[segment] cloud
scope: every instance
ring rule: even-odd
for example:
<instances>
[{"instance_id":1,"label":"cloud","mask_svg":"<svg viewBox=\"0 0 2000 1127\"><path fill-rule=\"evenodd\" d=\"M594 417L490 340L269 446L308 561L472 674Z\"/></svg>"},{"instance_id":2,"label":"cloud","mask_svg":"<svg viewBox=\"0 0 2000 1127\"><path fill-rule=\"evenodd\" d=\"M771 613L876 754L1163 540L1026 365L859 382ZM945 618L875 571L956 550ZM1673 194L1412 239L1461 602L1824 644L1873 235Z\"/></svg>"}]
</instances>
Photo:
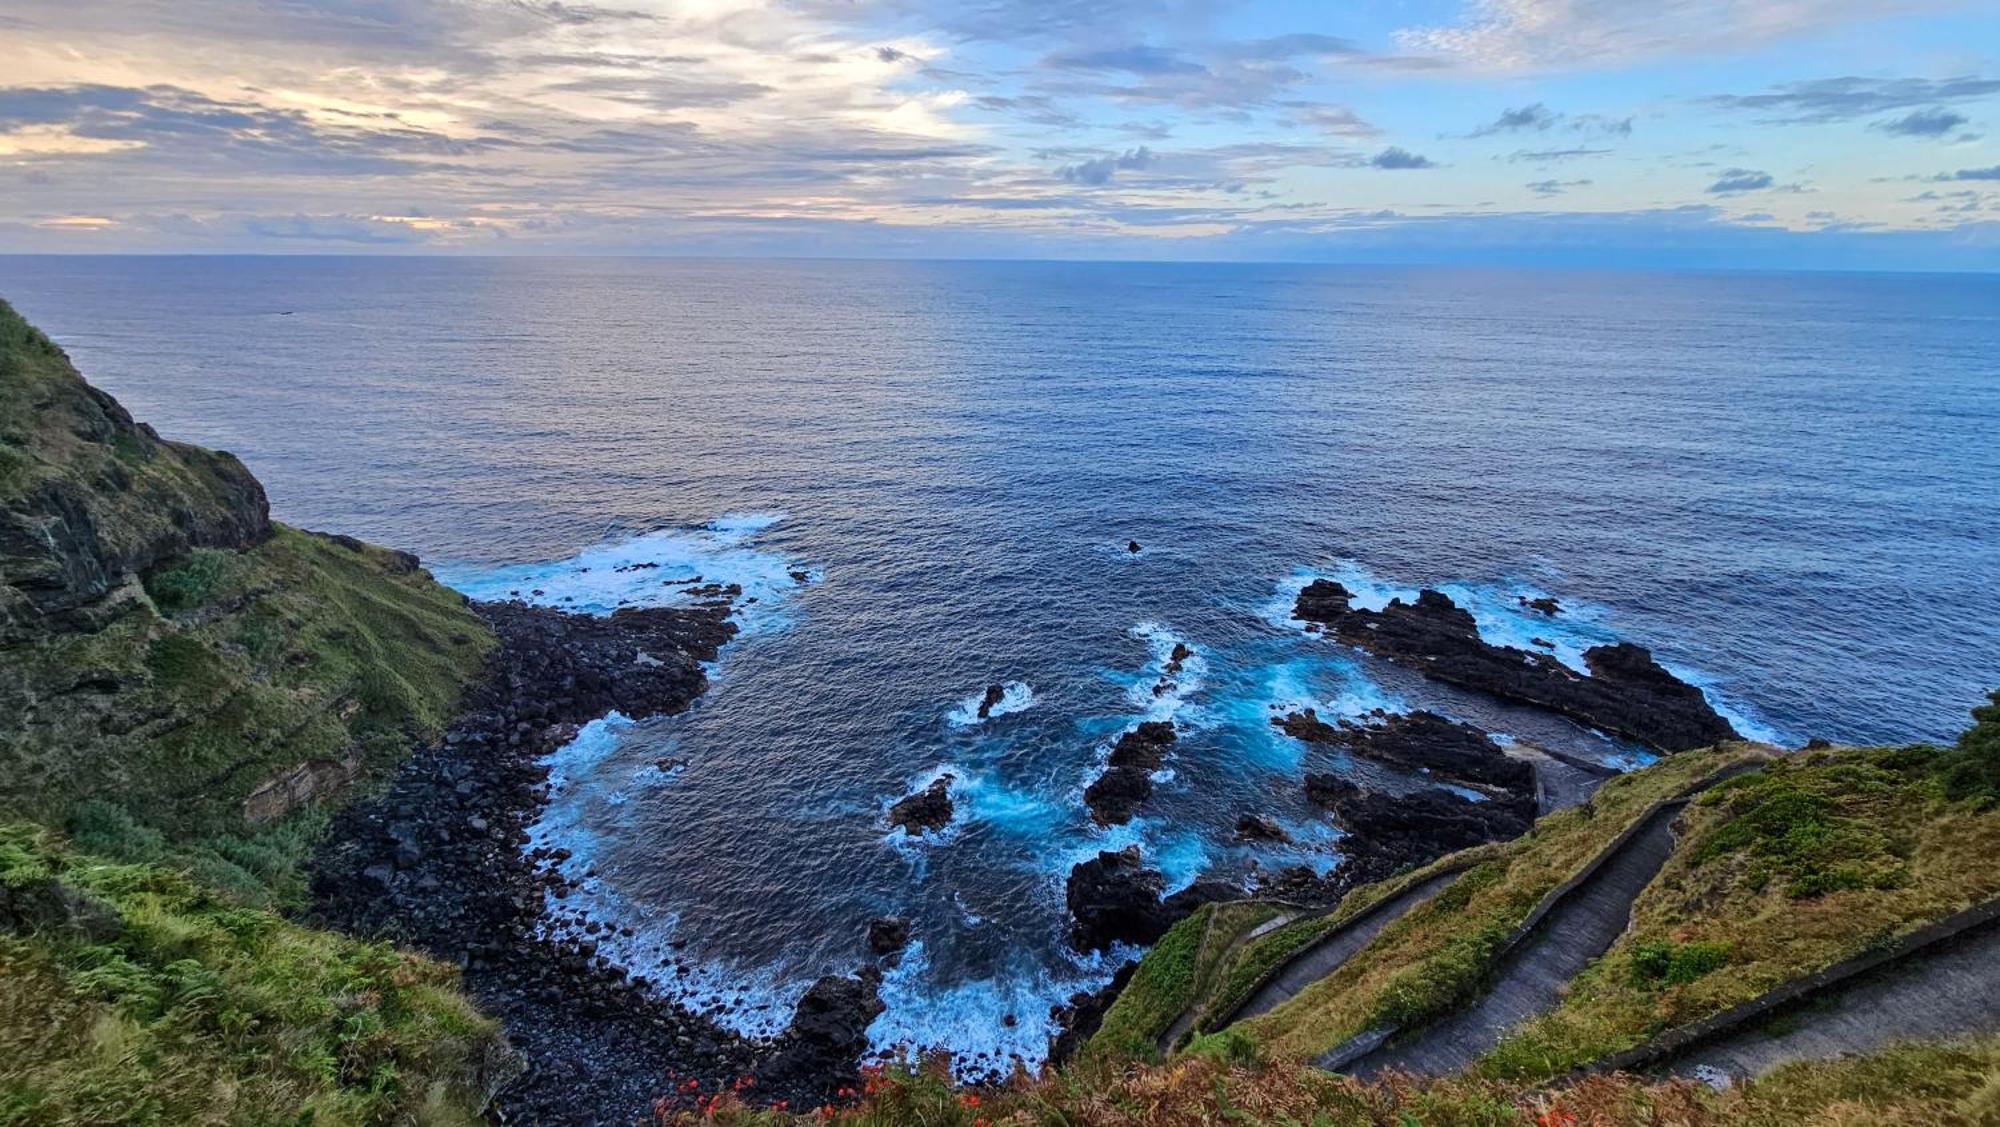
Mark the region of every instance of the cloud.
<instances>
[{"instance_id":1,"label":"cloud","mask_svg":"<svg viewBox=\"0 0 2000 1127\"><path fill-rule=\"evenodd\" d=\"M1592 185L1593 181L1587 178L1564 181L1551 179L1527 183L1526 187L1544 197L1563 194L1570 188Z\"/></svg>"},{"instance_id":2,"label":"cloud","mask_svg":"<svg viewBox=\"0 0 2000 1127\"><path fill-rule=\"evenodd\" d=\"M1875 114L1918 107L1934 107L1928 112L1943 113L1942 106L1948 102L1976 100L2000 94L2000 79L1961 77L1939 80L1917 78L1879 79L1845 76L1782 84L1762 94L1712 96L1706 102L1727 109L1751 111L1764 116L1760 119L1769 124L1821 124L1851 120Z\"/></svg>"},{"instance_id":3,"label":"cloud","mask_svg":"<svg viewBox=\"0 0 2000 1127\"><path fill-rule=\"evenodd\" d=\"M1144 169L1153 162L1154 157L1150 150L1142 146L1121 154L1101 157L1062 167L1056 173L1065 180L1088 185L1099 186L1110 183L1119 171Z\"/></svg>"},{"instance_id":4,"label":"cloud","mask_svg":"<svg viewBox=\"0 0 2000 1127\"><path fill-rule=\"evenodd\" d=\"M1118 47L1054 54L1044 59L1044 65L1058 69L1123 72L1144 76L1204 74L1208 69L1201 64L1164 49L1146 45L1130 45Z\"/></svg>"},{"instance_id":5,"label":"cloud","mask_svg":"<svg viewBox=\"0 0 2000 1127\"><path fill-rule=\"evenodd\" d=\"M1609 154L1612 150L1577 147L1576 148L1541 150L1523 150L1512 153L1506 159L1511 163L1540 163L1566 160L1584 157Z\"/></svg>"},{"instance_id":6,"label":"cloud","mask_svg":"<svg viewBox=\"0 0 2000 1127\"><path fill-rule=\"evenodd\" d=\"M1396 33L1398 42L1408 50L1432 54L1477 68L1501 71L1607 67L1655 57L1714 51L1739 51L1789 36L1879 14L1948 8L1953 0L1759 0L1467 0L1458 20L1446 25L1409 28Z\"/></svg>"},{"instance_id":7,"label":"cloud","mask_svg":"<svg viewBox=\"0 0 2000 1127\"><path fill-rule=\"evenodd\" d=\"M1775 182L1768 172L1738 168L1724 170L1719 179L1704 190L1712 194L1729 194L1760 190L1771 188Z\"/></svg>"},{"instance_id":8,"label":"cloud","mask_svg":"<svg viewBox=\"0 0 2000 1127\"><path fill-rule=\"evenodd\" d=\"M1292 122L1300 126L1312 128L1327 134L1343 137L1368 137L1379 136L1382 130L1359 117L1354 110L1346 106L1324 105L1302 102L1287 103Z\"/></svg>"},{"instance_id":9,"label":"cloud","mask_svg":"<svg viewBox=\"0 0 2000 1127\"><path fill-rule=\"evenodd\" d=\"M1429 169L1436 165L1426 157L1410 152L1400 147L1392 146L1384 149L1370 158L1368 163L1378 169L1397 170Z\"/></svg>"},{"instance_id":10,"label":"cloud","mask_svg":"<svg viewBox=\"0 0 2000 1127\"><path fill-rule=\"evenodd\" d=\"M1631 117L1616 119L1596 114L1587 114L1572 116L1552 111L1540 102L1525 106L1504 110L1495 121L1474 130L1465 136L1473 139L1508 133L1546 132L1561 125L1574 132L1594 132L1610 135L1629 136L1632 130Z\"/></svg>"},{"instance_id":11,"label":"cloud","mask_svg":"<svg viewBox=\"0 0 2000 1127\"><path fill-rule=\"evenodd\" d=\"M2000 164L1990 167L1961 169L1951 173L1940 174L1932 179L1940 181L2000 181Z\"/></svg>"},{"instance_id":12,"label":"cloud","mask_svg":"<svg viewBox=\"0 0 2000 1127\"><path fill-rule=\"evenodd\" d=\"M1936 137L1944 135L1967 123L1968 119L1959 113L1938 107L1913 111L1903 117L1874 123L1873 128L1889 134L1916 137Z\"/></svg>"},{"instance_id":13,"label":"cloud","mask_svg":"<svg viewBox=\"0 0 2000 1127\"><path fill-rule=\"evenodd\" d=\"M1504 110L1494 122L1473 131L1469 136L1480 137L1506 132L1535 131L1546 131L1559 121L1561 115L1553 113L1541 102L1515 109Z\"/></svg>"}]
</instances>

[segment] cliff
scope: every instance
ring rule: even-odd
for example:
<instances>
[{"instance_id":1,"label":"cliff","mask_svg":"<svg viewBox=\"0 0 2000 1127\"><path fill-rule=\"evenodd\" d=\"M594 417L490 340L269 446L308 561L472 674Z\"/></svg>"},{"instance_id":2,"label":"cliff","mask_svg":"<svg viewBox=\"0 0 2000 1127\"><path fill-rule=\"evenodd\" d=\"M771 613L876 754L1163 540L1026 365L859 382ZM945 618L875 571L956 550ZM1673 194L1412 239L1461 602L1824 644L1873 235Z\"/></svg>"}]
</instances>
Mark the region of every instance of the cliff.
<instances>
[{"instance_id":1,"label":"cliff","mask_svg":"<svg viewBox=\"0 0 2000 1127\"><path fill-rule=\"evenodd\" d=\"M479 618L405 554L271 523L263 487L234 456L165 440L81 378L58 347L0 301L0 981L0 1120L43 1123L471 1121L513 1065L497 1027L459 993L456 970L419 956L297 924L282 913L304 900L303 861L335 803L372 782L447 723L494 641Z\"/></svg>"}]
</instances>

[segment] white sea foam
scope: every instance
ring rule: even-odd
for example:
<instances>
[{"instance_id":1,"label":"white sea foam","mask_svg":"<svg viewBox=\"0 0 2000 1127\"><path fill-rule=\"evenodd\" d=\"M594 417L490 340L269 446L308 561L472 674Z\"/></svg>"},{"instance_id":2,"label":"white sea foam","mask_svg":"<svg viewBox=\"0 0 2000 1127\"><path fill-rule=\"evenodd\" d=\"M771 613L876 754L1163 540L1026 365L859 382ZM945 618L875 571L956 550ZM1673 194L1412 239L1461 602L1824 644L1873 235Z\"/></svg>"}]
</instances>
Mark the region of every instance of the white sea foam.
<instances>
[{"instance_id":1,"label":"white sea foam","mask_svg":"<svg viewBox=\"0 0 2000 1127\"><path fill-rule=\"evenodd\" d=\"M947 714L946 721L954 727L964 728L976 726L991 718L1025 711L1034 706L1036 697L1031 686L1024 681L1011 681L1003 684L1003 697L989 709L988 716L983 718L977 712L985 697L984 690L966 698Z\"/></svg>"},{"instance_id":2,"label":"white sea foam","mask_svg":"<svg viewBox=\"0 0 2000 1127\"><path fill-rule=\"evenodd\" d=\"M819 576L778 553L755 546L756 537L783 519L780 513L729 514L699 528L671 528L609 538L566 558L532 563L496 565L444 564L433 568L440 581L478 600L517 600L585 613L608 614L619 608L685 605L710 597L695 592L711 584L740 587L736 608L746 633L783 624L781 608L787 596Z\"/></svg>"},{"instance_id":3,"label":"white sea foam","mask_svg":"<svg viewBox=\"0 0 2000 1127\"><path fill-rule=\"evenodd\" d=\"M932 1046L953 1050L955 1064L962 1075L1009 1069L1016 1059L1031 1067L1044 1059L1050 1038L1058 1031L1049 1011L1078 991L1095 989L1107 981L1116 966L1139 953L1122 947L1104 955L1082 955L1057 949L1055 965L1014 966L1005 975L945 985L933 979L930 959L920 939L908 946L899 965L886 974L880 991L887 1010L869 1028L871 1048L908 1054ZM1012 1014L1012 1026L1002 1019Z\"/></svg>"}]
</instances>

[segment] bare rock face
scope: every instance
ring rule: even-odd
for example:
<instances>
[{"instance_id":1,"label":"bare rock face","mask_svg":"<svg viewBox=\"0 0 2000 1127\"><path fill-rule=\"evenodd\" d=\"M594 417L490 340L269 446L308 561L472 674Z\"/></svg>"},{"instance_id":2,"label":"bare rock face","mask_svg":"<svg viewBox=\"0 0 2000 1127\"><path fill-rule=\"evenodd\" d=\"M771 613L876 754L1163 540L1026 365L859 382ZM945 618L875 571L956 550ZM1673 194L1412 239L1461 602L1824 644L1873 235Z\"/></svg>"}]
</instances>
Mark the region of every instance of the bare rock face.
<instances>
[{"instance_id":1,"label":"bare rock face","mask_svg":"<svg viewBox=\"0 0 2000 1127\"><path fill-rule=\"evenodd\" d=\"M993 709L1003 701L1005 696L1005 687L996 683L987 687L977 710L977 716L982 719L989 718Z\"/></svg>"},{"instance_id":2,"label":"bare rock face","mask_svg":"<svg viewBox=\"0 0 2000 1127\"><path fill-rule=\"evenodd\" d=\"M1178 737L1172 721L1144 721L1118 738L1109 756L1106 771L1087 788L1084 797L1096 824L1107 826L1126 823L1153 792L1151 773L1162 765L1167 750Z\"/></svg>"},{"instance_id":3,"label":"bare rock face","mask_svg":"<svg viewBox=\"0 0 2000 1127\"><path fill-rule=\"evenodd\" d=\"M1404 715L1384 715L1370 724L1342 723L1336 727L1323 721L1309 709L1274 719L1272 723L1294 737L1309 743L1344 746L1355 754L1408 769L1426 771L1452 781L1522 793L1532 791L1535 773L1529 764L1511 757L1481 729L1422 710Z\"/></svg>"},{"instance_id":4,"label":"bare rock face","mask_svg":"<svg viewBox=\"0 0 2000 1127\"><path fill-rule=\"evenodd\" d=\"M1319 579L1305 586L1295 602L1294 617L1324 630L1340 641L1416 668L1429 678L1552 710L1608 733L1640 742L1663 752L1690 750L1741 737L1695 688L1660 667L1643 647L1627 643L1592 648L1583 654L1590 674L1580 674L1547 654L1490 644L1481 638L1473 616L1437 590L1422 590L1413 604L1396 599L1379 612L1353 608L1351 593L1334 581Z\"/></svg>"},{"instance_id":5,"label":"bare rock face","mask_svg":"<svg viewBox=\"0 0 2000 1127\"><path fill-rule=\"evenodd\" d=\"M1144 946L1155 941L1172 926L1160 902L1166 879L1158 870L1146 867L1136 845L1118 852L1106 851L1073 867L1066 888L1066 902L1076 921L1075 942L1083 950L1102 950L1120 941Z\"/></svg>"},{"instance_id":6,"label":"bare rock face","mask_svg":"<svg viewBox=\"0 0 2000 1127\"><path fill-rule=\"evenodd\" d=\"M871 951L878 956L887 956L899 953L909 944L911 936L911 921L906 917L883 916L871 921L867 930L867 942Z\"/></svg>"},{"instance_id":7,"label":"bare rock face","mask_svg":"<svg viewBox=\"0 0 2000 1127\"><path fill-rule=\"evenodd\" d=\"M900 826L908 836L919 836L928 831L941 829L950 823L956 809L948 791L954 776L946 773L923 790L899 800L889 808L889 822L894 826Z\"/></svg>"},{"instance_id":8,"label":"bare rock face","mask_svg":"<svg viewBox=\"0 0 2000 1127\"><path fill-rule=\"evenodd\" d=\"M1139 806L1152 796L1153 786L1148 769L1132 766L1114 766L1109 768L1086 788L1084 798L1096 823L1104 826L1125 824L1130 821Z\"/></svg>"},{"instance_id":9,"label":"bare rock face","mask_svg":"<svg viewBox=\"0 0 2000 1127\"><path fill-rule=\"evenodd\" d=\"M1350 835L1342 841L1356 881L1374 880L1464 848L1518 836L1532 826L1536 811L1532 796L1475 801L1443 788L1431 788L1400 796L1369 791L1330 774L1309 774L1304 782L1307 795L1315 803L1330 810Z\"/></svg>"},{"instance_id":10,"label":"bare rock face","mask_svg":"<svg viewBox=\"0 0 2000 1127\"><path fill-rule=\"evenodd\" d=\"M161 439L151 427L136 421L114 398L86 384L60 348L0 301L0 436L7 443L5 473L0 475L0 645L69 627L77 614L127 583L198 548L243 549L270 536L269 507L263 488L235 456Z\"/></svg>"}]
</instances>

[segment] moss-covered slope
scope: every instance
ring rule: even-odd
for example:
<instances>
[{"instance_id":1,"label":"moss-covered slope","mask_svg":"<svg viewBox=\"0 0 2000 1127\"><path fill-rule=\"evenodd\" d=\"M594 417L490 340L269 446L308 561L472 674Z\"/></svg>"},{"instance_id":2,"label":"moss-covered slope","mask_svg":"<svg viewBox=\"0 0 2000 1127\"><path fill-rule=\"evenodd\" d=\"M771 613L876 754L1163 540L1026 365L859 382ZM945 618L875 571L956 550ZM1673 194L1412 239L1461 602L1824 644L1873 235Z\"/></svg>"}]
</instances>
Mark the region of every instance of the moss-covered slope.
<instances>
[{"instance_id":1,"label":"moss-covered slope","mask_svg":"<svg viewBox=\"0 0 2000 1127\"><path fill-rule=\"evenodd\" d=\"M288 869L316 801L347 787L445 724L461 689L478 673L492 636L459 596L432 581L408 555L270 524L261 487L231 456L164 441L80 377L57 347L0 302L0 811L85 834L92 845L146 860L181 849L214 878L247 894L264 885L290 892Z\"/></svg>"},{"instance_id":2,"label":"moss-covered slope","mask_svg":"<svg viewBox=\"0 0 2000 1127\"><path fill-rule=\"evenodd\" d=\"M494 642L462 597L434 582L409 555L270 523L262 487L234 457L165 441L80 377L55 345L0 302L0 984L0 1123L458 1122L476 1115L509 1061L497 1028L458 993L456 971L409 953L299 926L274 913L302 899L301 865L331 806L443 729Z\"/></svg>"}]
</instances>

